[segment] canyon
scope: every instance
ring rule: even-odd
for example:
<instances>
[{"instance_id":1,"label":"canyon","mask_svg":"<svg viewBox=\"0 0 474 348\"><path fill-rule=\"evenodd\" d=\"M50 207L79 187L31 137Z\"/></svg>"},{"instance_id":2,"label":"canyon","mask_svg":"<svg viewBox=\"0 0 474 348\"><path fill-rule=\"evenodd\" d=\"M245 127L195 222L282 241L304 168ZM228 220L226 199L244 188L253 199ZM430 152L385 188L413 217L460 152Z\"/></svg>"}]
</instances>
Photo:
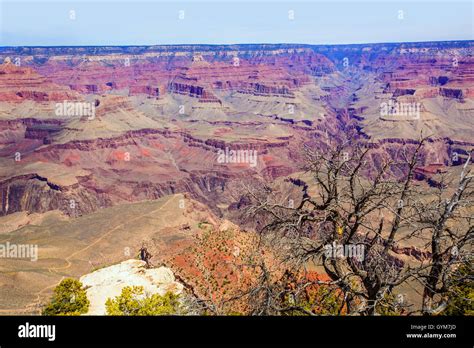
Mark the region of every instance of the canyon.
<instances>
[{"instance_id":1,"label":"canyon","mask_svg":"<svg viewBox=\"0 0 474 348\"><path fill-rule=\"evenodd\" d=\"M284 182L296 183L290 191L301 195L301 183L307 183L303 173L305 147L323 149L344 140L349 133L354 140L362 139L373 148L369 162L376 169L384 158L401 160L404 149L415 147L421 135L429 136L414 175L421 185L436 186L435 174L442 172L458 171L474 146L474 41L433 42L353 45L199 45L96 47L0 47L0 234L0 242L32 243L40 246L40 260L33 266L18 260L0 260L0 292L9 295L0 301L1 313L37 313L37 306L63 276L83 276L95 268L120 262L130 258L123 250L135 252L143 240L153 241L152 251L163 265L172 269L179 281L203 296L202 266L205 261L196 259L224 241L196 239L211 232L232 233L226 254L215 256L217 264L232 257L230 250L237 244L242 252L252 241L255 232L246 229L236 214L245 193L242 186L246 181L260 182L277 187ZM256 151L256 163L218 161L218 154L226 149ZM383 103L419 105L417 117L382 114ZM57 103L84 103L94 109L94 117L84 113L57 114ZM399 254L422 256L424 252L413 246L396 246ZM231 273L223 265L220 273ZM402 178L402 171L392 173Z\"/></svg>"}]
</instances>

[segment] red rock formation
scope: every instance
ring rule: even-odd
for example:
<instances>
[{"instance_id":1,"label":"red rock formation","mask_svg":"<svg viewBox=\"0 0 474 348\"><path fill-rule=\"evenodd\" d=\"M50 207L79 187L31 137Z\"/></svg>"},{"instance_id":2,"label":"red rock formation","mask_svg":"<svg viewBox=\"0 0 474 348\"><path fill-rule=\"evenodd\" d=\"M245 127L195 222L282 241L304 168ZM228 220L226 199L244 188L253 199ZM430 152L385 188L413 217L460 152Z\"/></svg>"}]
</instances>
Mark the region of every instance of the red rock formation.
<instances>
[{"instance_id":1,"label":"red rock formation","mask_svg":"<svg viewBox=\"0 0 474 348\"><path fill-rule=\"evenodd\" d=\"M52 83L50 79L40 75L32 69L27 67L19 67L9 63L0 64L0 101L16 102L20 102L24 100L31 100L39 102L52 101L59 101L77 99L78 95L66 87Z\"/></svg>"},{"instance_id":2,"label":"red rock formation","mask_svg":"<svg viewBox=\"0 0 474 348\"><path fill-rule=\"evenodd\" d=\"M11 64L0 65L0 99L17 103L27 100L42 102L78 98L96 99L96 120L90 126L100 130L101 136L87 140L67 141L67 135L74 139L76 130L86 133L89 129L45 116L46 120L29 118L1 122L0 155L11 159L15 152L21 150L23 157L21 164L46 161L72 168L91 170L90 177L78 179L77 188L60 188L61 192L78 190L82 193L103 195L97 204L91 203L91 211L106 203L155 198L168 193L187 192L218 210L217 205L225 201L228 187L245 177L259 176L271 181L299 170L302 160L300 154L304 144L324 149L328 138L337 143L342 134L355 130L358 137L368 139L374 151L369 164L375 168L388 158L400 161L400 149L415 147L416 141L395 138L388 133L380 140L371 140L363 127L366 114L371 108L363 104L350 104L356 101L357 81L369 70L385 83L387 93L410 101L439 96L460 101L472 97L473 61L466 55L454 67L451 57L441 48L435 58L431 53L422 52L417 56L398 52L393 46L376 54L365 54L352 47L319 48L308 48L268 47L264 45L255 47L209 48L190 47L164 48L152 55L134 52L125 60L126 52L116 48L103 48L104 52L114 51L117 55L111 56L92 53L85 48L69 49L37 66L34 62L28 67L17 67ZM451 139L439 139L432 149L421 154L421 166L416 173L420 179L429 180L431 174L424 169L437 162L448 163L453 148L467 149L472 143L460 144ZM219 117L169 118L166 93L185 95L202 104L197 107L204 115L218 109ZM215 161L216 151L227 147L234 149L254 149L259 153L258 165L254 169L243 163L218 165ZM32 202L10 207L40 211L60 206L47 194L46 205L36 203L30 196L22 198L24 194L42 194L37 184L27 189L29 179L18 178L17 194L8 197ZM276 109L274 115L263 112L241 116L240 110L229 111L222 106L221 96L231 99L236 94L240 99L232 107L251 99L257 105L261 101ZM360 54L361 67L354 66L354 80L343 72L336 72L336 64L341 57L350 56L351 62L356 61L351 54ZM127 129L125 125L134 123L136 101L142 106L145 128L157 121L165 124L157 128ZM308 116L281 114L281 98L295 98L291 102L306 109ZM119 112L124 115L131 114L130 119L122 120L120 133L115 129L107 137L107 127L114 128L112 116ZM314 119L313 108L326 108L325 119ZM48 57L47 48L32 50ZM76 50L87 55L85 60L76 55ZM401 169L393 173L399 178L404 174ZM243 94L256 95L260 98L246 98ZM136 95L147 96L151 98L129 98ZM466 115L470 112L467 104L463 111ZM126 153L130 154L131 161L126 161ZM161 98L160 102L147 100ZM109 93L113 95L91 97Z\"/></svg>"}]
</instances>

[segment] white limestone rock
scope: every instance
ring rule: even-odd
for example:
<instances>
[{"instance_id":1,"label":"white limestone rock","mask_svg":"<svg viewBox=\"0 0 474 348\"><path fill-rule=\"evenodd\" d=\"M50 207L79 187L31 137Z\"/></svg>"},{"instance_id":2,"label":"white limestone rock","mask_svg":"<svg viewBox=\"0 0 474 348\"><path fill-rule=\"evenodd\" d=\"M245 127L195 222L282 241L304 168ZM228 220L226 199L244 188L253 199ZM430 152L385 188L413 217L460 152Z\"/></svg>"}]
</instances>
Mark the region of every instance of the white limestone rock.
<instances>
[{"instance_id":1,"label":"white limestone rock","mask_svg":"<svg viewBox=\"0 0 474 348\"><path fill-rule=\"evenodd\" d=\"M80 280L87 289L87 296L90 302L90 306L87 315L106 315L105 303L108 298L113 298L121 294L123 288L127 286L143 286L146 293L163 295L169 291L175 294L180 294L183 290L184 286L180 283L176 281L173 273L170 268L164 267L146 269L144 261L134 259L130 259L119 264L103 268L81 277Z\"/></svg>"}]
</instances>

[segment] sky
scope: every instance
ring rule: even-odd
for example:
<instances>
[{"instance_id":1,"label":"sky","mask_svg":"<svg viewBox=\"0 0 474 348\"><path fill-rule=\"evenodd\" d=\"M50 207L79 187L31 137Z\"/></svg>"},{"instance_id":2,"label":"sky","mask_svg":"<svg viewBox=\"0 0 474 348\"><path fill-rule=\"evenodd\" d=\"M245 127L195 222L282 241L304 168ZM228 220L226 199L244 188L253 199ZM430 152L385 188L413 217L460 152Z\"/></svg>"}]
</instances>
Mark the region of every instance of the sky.
<instances>
[{"instance_id":1,"label":"sky","mask_svg":"<svg viewBox=\"0 0 474 348\"><path fill-rule=\"evenodd\" d=\"M55 0L51 1L35 0L0 0L0 46L48 46L115 45L192 44L284 43L321 44L336 44L460 40L474 40L474 12L472 0L462 1L439 0L431 1L370 1L347 0L323 1L313 0L299 1L263 0L258 1L240 0L215 1L109 0L96 1L88 0L75 1Z\"/></svg>"}]
</instances>

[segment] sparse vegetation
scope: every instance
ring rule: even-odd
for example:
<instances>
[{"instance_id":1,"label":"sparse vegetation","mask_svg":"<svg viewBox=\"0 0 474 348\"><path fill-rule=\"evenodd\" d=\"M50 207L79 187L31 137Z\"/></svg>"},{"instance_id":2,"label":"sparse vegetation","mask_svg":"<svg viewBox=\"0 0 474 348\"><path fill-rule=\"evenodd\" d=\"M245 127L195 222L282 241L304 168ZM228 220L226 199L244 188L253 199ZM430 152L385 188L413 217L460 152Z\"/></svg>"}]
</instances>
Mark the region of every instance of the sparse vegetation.
<instances>
[{"instance_id":1,"label":"sparse vegetation","mask_svg":"<svg viewBox=\"0 0 474 348\"><path fill-rule=\"evenodd\" d=\"M210 226L212 226L209 222L205 221L202 221L198 223L198 228L203 230L207 230Z\"/></svg>"}]
</instances>

